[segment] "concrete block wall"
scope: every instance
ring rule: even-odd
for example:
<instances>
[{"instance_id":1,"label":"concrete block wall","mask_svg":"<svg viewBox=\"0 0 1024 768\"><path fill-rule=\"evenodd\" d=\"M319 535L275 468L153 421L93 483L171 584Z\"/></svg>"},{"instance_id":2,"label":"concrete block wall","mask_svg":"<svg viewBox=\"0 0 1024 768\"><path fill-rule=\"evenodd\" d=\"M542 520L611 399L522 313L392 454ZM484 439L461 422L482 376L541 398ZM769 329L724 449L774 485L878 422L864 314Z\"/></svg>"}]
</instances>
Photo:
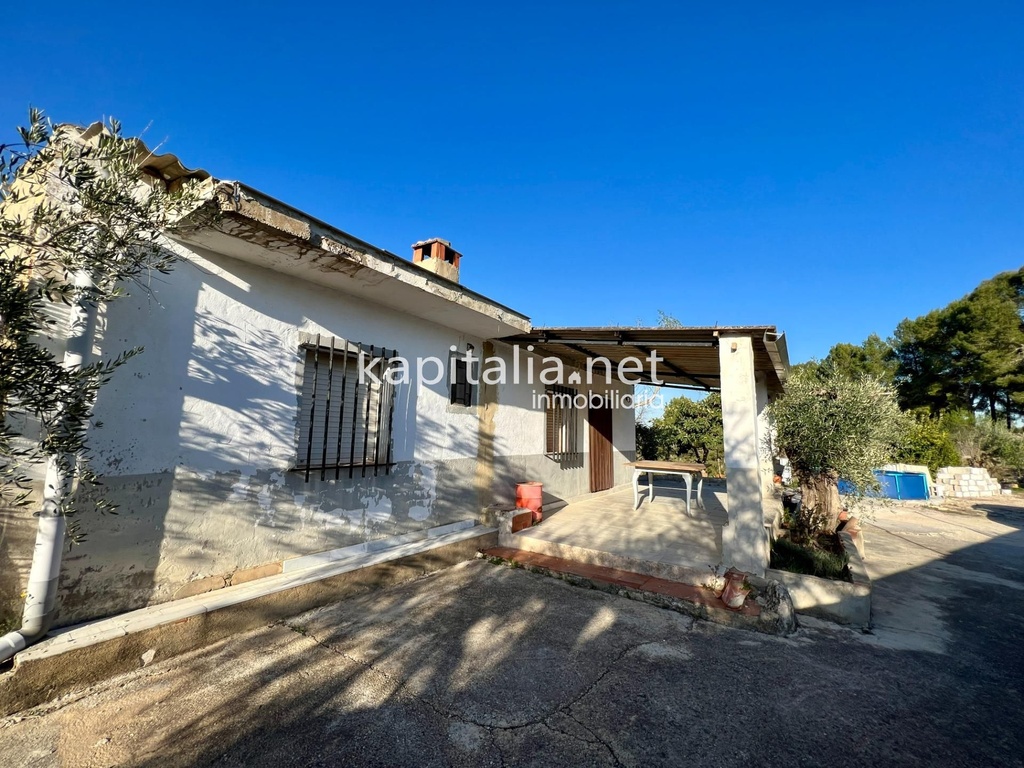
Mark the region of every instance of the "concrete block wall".
<instances>
[{"instance_id":1,"label":"concrete block wall","mask_svg":"<svg viewBox=\"0 0 1024 768\"><path fill-rule=\"evenodd\" d=\"M992 478L986 469L974 467L946 467L938 470L935 480L936 496L951 498L980 498L1000 495L1000 483Z\"/></svg>"}]
</instances>

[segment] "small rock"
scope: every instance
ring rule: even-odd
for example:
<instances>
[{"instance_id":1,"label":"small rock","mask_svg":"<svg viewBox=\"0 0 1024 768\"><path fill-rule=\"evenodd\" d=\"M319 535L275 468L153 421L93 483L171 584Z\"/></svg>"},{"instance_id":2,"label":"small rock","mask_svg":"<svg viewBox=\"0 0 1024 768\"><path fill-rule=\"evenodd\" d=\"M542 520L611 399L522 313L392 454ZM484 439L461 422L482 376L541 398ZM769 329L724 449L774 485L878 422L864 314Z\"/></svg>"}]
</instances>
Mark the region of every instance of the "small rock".
<instances>
[{"instance_id":1,"label":"small rock","mask_svg":"<svg viewBox=\"0 0 1024 768\"><path fill-rule=\"evenodd\" d=\"M757 601L761 606L762 610L760 618L762 625L767 631L784 636L795 632L797 628L796 613L788 590L778 581L770 580L759 591Z\"/></svg>"}]
</instances>

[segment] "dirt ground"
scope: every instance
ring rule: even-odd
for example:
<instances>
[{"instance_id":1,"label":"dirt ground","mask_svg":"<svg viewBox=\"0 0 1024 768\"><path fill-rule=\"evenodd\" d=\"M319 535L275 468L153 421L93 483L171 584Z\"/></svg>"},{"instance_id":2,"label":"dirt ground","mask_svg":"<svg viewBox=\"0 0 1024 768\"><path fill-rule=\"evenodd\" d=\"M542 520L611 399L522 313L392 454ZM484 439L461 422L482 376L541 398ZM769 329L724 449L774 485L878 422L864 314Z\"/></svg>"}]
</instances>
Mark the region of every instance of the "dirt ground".
<instances>
[{"instance_id":1,"label":"dirt ground","mask_svg":"<svg viewBox=\"0 0 1024 768\"><path fill-rule=\"evenodd\" d=\"M1011 514L1024 509L1024 493L1015 493L1009 496L1005 495L983 499L961 499L955 498L930 500L925 502L915 502L920 504L939 511L976 516L986 516L991 509Z\"/></svg>"}]
</instances>

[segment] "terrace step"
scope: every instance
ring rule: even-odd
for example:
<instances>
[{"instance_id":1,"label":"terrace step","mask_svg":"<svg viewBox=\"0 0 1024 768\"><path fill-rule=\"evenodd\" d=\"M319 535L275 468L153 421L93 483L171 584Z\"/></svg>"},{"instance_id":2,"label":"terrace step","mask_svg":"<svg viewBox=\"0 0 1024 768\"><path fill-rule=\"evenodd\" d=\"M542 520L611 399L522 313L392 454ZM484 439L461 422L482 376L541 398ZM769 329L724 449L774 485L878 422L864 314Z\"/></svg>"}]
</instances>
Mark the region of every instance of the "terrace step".
<instances>
[{"instance_id":1,"label":"terrace step","mask_svg":"<svg viewBox=\"0 0 1024 768\"><path fill-rule=\"evenodd\" d=\"M568 562L590 565L623 572L630 572L671 582L699 587L708 580L710 573L708 568L693 567L661 561L661 552L653 550L644 555L632 556L555 541L532 534L533 529L526 529L514 535L518 548L523 551L544 555ZM669 544L661 548L669 552Z\"/></svg>"},{"instance_id":2,"label":"terrace step","mask_svg":"<svg viewBox=\"0 0 1024 768\"><path fill-rule=\"evenodd\" d=\"M732 627L772 634L789 634L796 629L795 616L785 590L776 583L759 580L761 587L750 594L742 607L737 610L729 609L710 589L635 572L599 565L577 562L541 553L506 547L494 547L482 551L481 556L495 563L502 563L561 579L573 585L596 589ZM779 601L779 588L784 599Z\"/></svg>"}]
</instances>

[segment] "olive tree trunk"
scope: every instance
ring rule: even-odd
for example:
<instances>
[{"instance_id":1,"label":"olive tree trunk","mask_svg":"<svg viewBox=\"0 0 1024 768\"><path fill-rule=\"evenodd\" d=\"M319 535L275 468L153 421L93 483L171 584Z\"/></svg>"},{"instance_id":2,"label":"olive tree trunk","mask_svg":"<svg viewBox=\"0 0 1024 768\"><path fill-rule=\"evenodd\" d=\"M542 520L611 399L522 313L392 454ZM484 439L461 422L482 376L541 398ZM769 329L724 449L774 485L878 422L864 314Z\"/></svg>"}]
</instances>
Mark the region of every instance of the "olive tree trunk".
<instances>
[{"instance_id":1,"label":"olive tree trunk","mask_svg":"<svg viewBox=\"0 0 1024 768\"><path fill-rule=\"evenodd\" d=\"M837 528L842 507L838 490L838 476L834 473L823 473L801 479L801 491L802 499L800 517L802 533L807 539L822 533L833 533Z\"/></svg>"}]
</instances>

